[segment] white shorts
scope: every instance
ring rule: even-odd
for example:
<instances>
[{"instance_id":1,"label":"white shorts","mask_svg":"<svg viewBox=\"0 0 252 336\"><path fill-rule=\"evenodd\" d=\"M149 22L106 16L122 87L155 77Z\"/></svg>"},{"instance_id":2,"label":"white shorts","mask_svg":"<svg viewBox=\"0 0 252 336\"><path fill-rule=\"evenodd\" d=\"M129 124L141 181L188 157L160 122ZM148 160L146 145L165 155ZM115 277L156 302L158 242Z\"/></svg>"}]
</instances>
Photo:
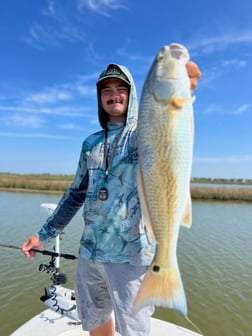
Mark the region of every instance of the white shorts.
<instances>
[{"instance_id":1,"label":"white shorts","mask_svg":"<svg viewBox=\"0 0 252 336\"><path fill-rule=\"evenodd\" d=\"M144 266L135 266L128 264L103 263L95 262L79 257L75 281L75 290L78 313L82 323L83 330L92 330L96 328L100 325L108 321L113 310L115 317L115 327L117 332L122 336L150 336L151 323L150 318L154 311L154 307L146 307L142 309L137 313L133 313L132 309L135 298L144 276L147 268Z\"/></svg>"}]
</instances>

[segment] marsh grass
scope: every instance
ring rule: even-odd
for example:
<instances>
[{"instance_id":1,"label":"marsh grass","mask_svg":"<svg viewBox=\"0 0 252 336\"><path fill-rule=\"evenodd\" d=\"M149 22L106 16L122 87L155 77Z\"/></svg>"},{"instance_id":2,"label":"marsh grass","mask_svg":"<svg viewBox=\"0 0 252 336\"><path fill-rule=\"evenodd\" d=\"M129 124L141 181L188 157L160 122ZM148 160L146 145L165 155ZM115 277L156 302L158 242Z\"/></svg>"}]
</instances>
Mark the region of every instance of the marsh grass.
<instances>
[{"instance_id":1,"label":"marsh grass","mask_svg":"<svg viewBox=\"0 0 252 336\"><path fill-rule=\"evenodd\" d=\"M69 187L75 175L62 175L40 174L20 174L0 173L0 190L28 191L37 192L62 193ZM205 200L212 201L216 200L221 201L241 201L252 202L252 191L251 184L248 185L248 188L244 187L239 187L239 184L233 187L229 186L219 187L206 187L201 185L201 183L198 183L191 187L191 191L192 199L197 200ZM207 179L202 182L206 183ZM221 180L222 184L223 180Z\"/></svg>"},{"instance_id":2,"label":"marsh grass","mask_svg":"<svg viewBox=\"0 0 252 336\"><path fill-rule=\"evenodd\" d=\"M196 187L195 186L191 187L191 194L193 199L196 200L208 200L212 201L216 200L221 201L239 201L252 202L252 188L243 188L235 187L237 188L227 187L201 187L200 185Z\"/></svg>"},{"instance_id":3,"label":"marsh grass","mask_svg":"<svg viewBox=\"0 0 252 336\"><path fill-rule=\"evenodd\" d=\"M30 190L34 191L57 192L64 192L68 188L71 183L73 179L73 175L61 175L39 174L22 175L16 174L0 173L0 188L2 189L17 190L30 191Z\"/></svg>"}]
</instances>

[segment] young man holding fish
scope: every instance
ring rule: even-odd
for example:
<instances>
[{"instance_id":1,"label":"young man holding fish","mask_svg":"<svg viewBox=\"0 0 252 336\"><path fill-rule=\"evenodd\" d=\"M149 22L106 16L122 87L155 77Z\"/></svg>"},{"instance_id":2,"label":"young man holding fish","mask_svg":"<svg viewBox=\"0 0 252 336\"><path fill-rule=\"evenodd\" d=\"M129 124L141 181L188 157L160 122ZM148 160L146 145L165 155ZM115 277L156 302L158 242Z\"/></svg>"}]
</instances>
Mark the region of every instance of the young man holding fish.
<instances>
[{"instance_id":1,"label":"young man holding fish","mask_svg":"<svg viewBox=\"0 0 252 336\"><path fill-rule=\"evenodd\" d=\"M138 154L137 143L137 117L138 111L136 89L132 76L126 67L111 63L101 74L97 82L98 117L102 130L89 136L83 143L78 166L74 181L63 196L53 214L42 227L38 234L27 239L22 248L24 254L28 257L35 257L31 249L37 249L61 232L83 204L84 229L80 242L79 256L75 281L75 289L78 312L84 330L89 330L90 336L110 336L115 335L115 330L123 336L130 336L151 335L150 326L150 318L155 308L151 306L145 307L136 313L133 312L133 303L148 267L151 263L155 252L155 243L150 236L141 218L141 213L137 187ZM190 61L187 65L187 71L190 78L192 91L196 86L200 73L198 67ZM115 327L111 314L113 310L115 317Z\"/></svg>"}]
</instances>

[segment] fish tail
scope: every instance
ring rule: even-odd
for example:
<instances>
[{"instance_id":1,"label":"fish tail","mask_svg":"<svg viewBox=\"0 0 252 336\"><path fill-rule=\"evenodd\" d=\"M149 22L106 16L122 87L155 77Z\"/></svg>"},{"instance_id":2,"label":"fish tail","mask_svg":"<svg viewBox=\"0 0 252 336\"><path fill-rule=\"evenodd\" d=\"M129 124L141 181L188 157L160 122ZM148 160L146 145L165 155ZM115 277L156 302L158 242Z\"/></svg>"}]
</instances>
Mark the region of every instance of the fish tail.
<instances>
[{"instance_id":1,"label":"fish tail","mask_svg":"<svg viewBox=\"0 0 252 336\"><path fill-rule=\"evenodd\" d=\"M134 312L136 312L144 307L149 305L160 306L167 308L174 309L179 311L185 316L187 316L187 306L185 294L183 285L178 266L174 267L166 268L162 268L158 266L154 261L150 267L149 267L142 284L137 294L134 304L133 308Z\"/></svg>"}]
</instances>

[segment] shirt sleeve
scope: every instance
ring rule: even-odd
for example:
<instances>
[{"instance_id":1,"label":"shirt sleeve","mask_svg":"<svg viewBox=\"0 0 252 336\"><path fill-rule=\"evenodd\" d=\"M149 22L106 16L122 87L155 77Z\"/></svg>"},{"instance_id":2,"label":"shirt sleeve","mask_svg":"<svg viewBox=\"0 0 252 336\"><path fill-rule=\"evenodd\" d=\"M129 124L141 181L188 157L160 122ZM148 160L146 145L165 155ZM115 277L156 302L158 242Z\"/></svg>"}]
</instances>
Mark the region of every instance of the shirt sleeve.
<instances>
[{"instance_id":1,"label":"shirt sleeve","mask_svg":"<svg viewBox=\"0 0 252 336\"><path fill-rule=\"evenodd\" d=\"M84 203L85 198L88 184L88 176L86 154L82 149L76 173L73 182L64 194L53 213L47 220L38 233L38 236L41 242L47 243L48 242L62 232L62 231L68 224Z\"/></svg>"}]
</instances>

